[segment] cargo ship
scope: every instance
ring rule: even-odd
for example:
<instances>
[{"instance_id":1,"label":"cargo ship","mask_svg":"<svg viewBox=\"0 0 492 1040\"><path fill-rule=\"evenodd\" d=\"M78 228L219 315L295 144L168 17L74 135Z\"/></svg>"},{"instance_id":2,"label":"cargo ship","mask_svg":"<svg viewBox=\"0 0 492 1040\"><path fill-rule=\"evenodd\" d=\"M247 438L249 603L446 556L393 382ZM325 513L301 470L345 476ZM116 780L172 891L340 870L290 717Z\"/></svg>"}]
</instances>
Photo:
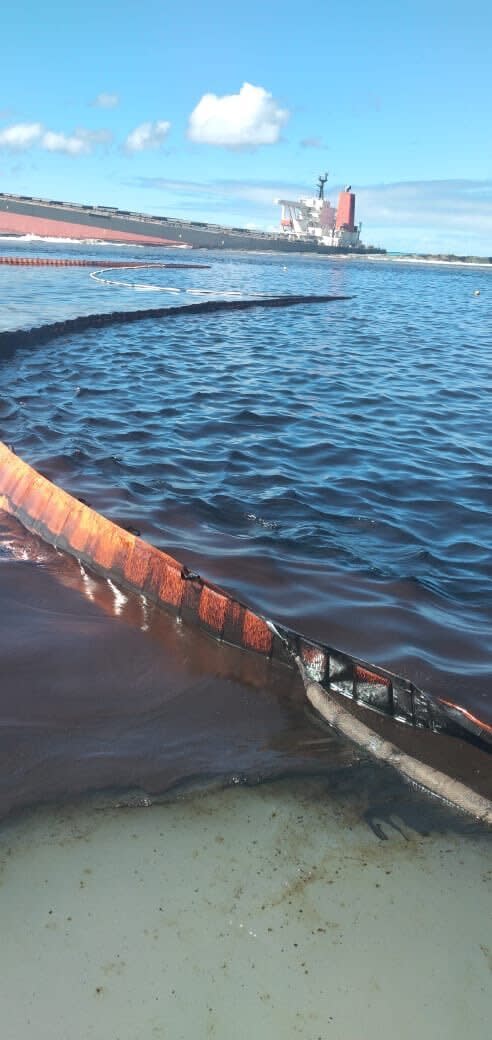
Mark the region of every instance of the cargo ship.
<instances>
[{"instance_id":1,"label":"cargo ship","mask_svg":"<svg viewBox=\"0 0 492 1040\"><path fill-rule=\"evenodd\" d=\"M351 253L384 252L384 250L364 246L360 241L360 226L355 225L355 195L349 186L339 193L337 209L324 197L326 174L318 178L317 195L296 200L280 199L276 201L281 207L280 231L269 233L196 221L132 212L109 206L86 205L0 193L0 236L31 236L124 243L155 246L286 252Z\"/></svg>"}]
</instances>

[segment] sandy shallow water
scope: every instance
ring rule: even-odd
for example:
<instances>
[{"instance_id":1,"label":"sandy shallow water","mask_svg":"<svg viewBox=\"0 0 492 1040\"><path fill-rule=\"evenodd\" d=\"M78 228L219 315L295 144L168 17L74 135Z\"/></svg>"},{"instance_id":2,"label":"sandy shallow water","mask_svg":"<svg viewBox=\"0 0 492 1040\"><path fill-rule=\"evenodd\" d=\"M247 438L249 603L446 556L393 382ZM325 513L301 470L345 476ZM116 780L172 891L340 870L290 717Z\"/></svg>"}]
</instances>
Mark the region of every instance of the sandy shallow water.
<instances>
[{"instance_id":1,"label":"sandy shallow water","mask_svg":"<svg viewBox=\"0 0 492 1040\"><path fill-rule=\"evenodd\" d=\"M235 786L222 791L184 795L151 807L113 808L103 798L83 805L41 810L4 823L0 837L2 942L1 957L3 1040L61 1040L207 1037L270 1040L274 1037L345 1040L359 1036L381 1040L398 1035L402 1040L469 1037L478 1040L489 1035L492 956L490 919L492 868L488 838L479 832L436 807L424 808L415 800L388 802L388 787L367 767L350 790L331 791L326 779L283 780L251 789ZM378 790L387 794L366 820L360 812Z\"/></svg>"}]
</instances>

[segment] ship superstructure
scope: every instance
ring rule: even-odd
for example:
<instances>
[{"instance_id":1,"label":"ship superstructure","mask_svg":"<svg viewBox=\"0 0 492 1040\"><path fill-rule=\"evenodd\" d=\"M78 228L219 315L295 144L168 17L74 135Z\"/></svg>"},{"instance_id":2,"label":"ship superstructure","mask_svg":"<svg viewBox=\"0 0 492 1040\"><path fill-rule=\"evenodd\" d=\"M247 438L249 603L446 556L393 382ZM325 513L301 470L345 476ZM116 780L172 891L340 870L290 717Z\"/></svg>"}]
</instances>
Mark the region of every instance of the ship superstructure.
<instances>
[{"instance_id":1,"label":"ship superstructure","mask_svg":"<svg viewBox=\"0 0 492 1040\"><path fill-rule=\"evenodd\" d=\"M360 227L355 226L355 195L349 186L339 193L337 209L323 196L328 173L318 178L318 194L314 197L304 197L297 200L279 199L278 204L282 206L281 221L281 231L289 240L298 240L313 239L323 246L350 250L360 245Z\"/></svg>"}]
</instances>

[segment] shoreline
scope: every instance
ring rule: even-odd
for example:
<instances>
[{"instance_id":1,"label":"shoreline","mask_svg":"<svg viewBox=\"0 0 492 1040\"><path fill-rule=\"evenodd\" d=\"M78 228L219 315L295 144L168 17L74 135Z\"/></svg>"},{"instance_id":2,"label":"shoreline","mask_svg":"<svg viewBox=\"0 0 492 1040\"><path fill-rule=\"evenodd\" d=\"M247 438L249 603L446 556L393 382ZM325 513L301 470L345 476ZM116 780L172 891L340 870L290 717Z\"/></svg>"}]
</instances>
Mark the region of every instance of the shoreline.
<instances>
[{"instance_id":1,"label":"shoreline","mask_svg":"<svg viewBox=\"0 0 492 1040\"><path fill-rule=\"evenodd\" d=\"M397 262L431 264L444 266L463 267L461 266L471 267L488 268L492 270L492 263L484 260L452 259L448 260L437 257L433 257L405 255L406 256L387 256L387 258Z\"/></svg>"}]
</instances>

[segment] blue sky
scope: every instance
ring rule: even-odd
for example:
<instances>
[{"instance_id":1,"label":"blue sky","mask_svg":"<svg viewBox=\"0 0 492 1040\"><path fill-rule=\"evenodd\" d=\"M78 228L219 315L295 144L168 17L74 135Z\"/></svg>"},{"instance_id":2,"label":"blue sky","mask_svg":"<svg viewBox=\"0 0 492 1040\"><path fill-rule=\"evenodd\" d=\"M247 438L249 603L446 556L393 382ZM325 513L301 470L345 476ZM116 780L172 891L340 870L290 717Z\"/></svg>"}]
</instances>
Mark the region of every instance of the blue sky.
<instances>
[{"instance_id":1,"label":"blue sky","mask_svg":"<svg viewBox=\"0 0 492 1040\"><path fill-rule=\"evenodd\" d=\"M87 0L76 5L58 0L22 0L3 6L0 75L0 190L266 228L276 226L279 214L273 200L280 195L311 192L319 173L329 170L330 195L349 181L357 192L357 218L363 222L363 240L389 248L492 255L492 4L479 0L468 7L453 0L337 4L319 0L308 3L249 0L247 4L191 0L181 5L162 0Z\"/></svg>"}]
</instances>

